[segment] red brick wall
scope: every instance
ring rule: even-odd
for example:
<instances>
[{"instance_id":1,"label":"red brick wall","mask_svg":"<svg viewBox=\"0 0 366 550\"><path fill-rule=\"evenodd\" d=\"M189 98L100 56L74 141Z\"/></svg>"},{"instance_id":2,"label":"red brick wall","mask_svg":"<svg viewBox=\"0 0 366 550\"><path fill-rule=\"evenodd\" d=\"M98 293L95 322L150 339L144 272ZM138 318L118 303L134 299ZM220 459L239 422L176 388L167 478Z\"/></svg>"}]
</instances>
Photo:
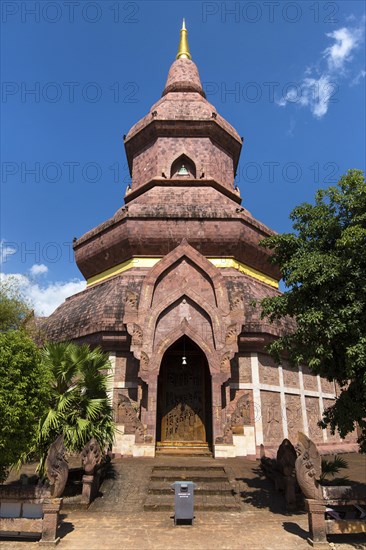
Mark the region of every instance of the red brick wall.
<instances>
[{"instance_id":1,"label":"red brick wall","mask_svg":"<svg viewBox=\"0 0 366 550\"><path fill-rule=\"evenodd\" d=\"M134 190L156 177L161 177L163 171L168 179L170 176L171 164L182 154L185 154L196 164L197 178L204 172L206 178L211 178L231 190L234 190L234 181L233 162L230 156L208 138L200 137L195 138L160 137L152 144L133 158L132 179L132 189Z\"/></svg>"}]
</instances>

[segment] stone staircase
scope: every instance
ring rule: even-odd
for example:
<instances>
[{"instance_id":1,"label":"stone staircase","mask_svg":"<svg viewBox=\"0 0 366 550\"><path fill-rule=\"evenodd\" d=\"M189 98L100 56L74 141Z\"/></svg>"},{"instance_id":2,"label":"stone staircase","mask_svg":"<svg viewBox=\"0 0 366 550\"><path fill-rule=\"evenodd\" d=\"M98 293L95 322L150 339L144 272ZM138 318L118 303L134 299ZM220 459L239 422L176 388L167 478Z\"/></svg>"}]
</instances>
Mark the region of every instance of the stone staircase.
<instances>
[{"instance_id":1,"label":"stone staircase","mask_svg":"<svg viewBox=\"0 0 366 550\"><path fill-rule=\"evenodd\" d=\"M187 444L178 446L173 444L159 443L158 441L156 448L156 456L184 456L205 457L212 458L212 452L207 444L200 443L188 445Z\"/></svg>"},{"instance_id":2,"label":"stone staircase","mask_svg":"<svg viewBox=\"0 0 366 550\"><path fill-rule=\"evenodd\" d=\"M144 506L144 511L174 511L174 492L171 486L175 481L193 481L196 485L194 493L194 509L198 511L241 511L240 503L233 490L224 467L219 465L215 465L214 460L204 460L204 465L200 459L193 458L185 464L174 465L172 462L154 466L151 474L147 497Z\"/></svg>"}]
</instances>

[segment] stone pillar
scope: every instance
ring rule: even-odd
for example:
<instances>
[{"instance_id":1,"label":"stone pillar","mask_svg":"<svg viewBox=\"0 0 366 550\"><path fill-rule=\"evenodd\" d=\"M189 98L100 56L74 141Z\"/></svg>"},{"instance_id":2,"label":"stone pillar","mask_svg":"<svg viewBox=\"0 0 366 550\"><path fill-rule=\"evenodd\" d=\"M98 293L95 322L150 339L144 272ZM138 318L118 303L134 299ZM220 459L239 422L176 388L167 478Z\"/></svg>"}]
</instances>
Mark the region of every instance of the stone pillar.
<instances>
[{"instance_id":1,"label":"stone pillar","mask_svg":"<svg viewBox=\"0 0 366 550\"><path fill-rule=\"evenodd\" d=\"M82 491L82 495L81 502L86 505L89 505L93 499L94 489L94 475L89 475L85 474L82 478L82 484L83 482Z\"/></svg>"},{"instance_id":2,"label":"stone pillar","mask_svg":"<svg viewBox=\"0 0 366 550\"><path fill-rule=\"evenodd\" d=\"M147 414L148 412L146 406L147 408L146 401L145 404L145 408L142 403L143 399L143 395L144 391L148 391L148 386L142 381L141 380L138 384L138 394L137 392L138 401L140 409L140 419L142 423L145 427L147 426L148 418Z\"/></svg>"},{"instance_id":3,"label":"stone pillar","mask_svg":"<svg viewBox=\"0 0 366 550\"><path fill-rule=\"evenodd\" d=\"M261 398L260 393L259 374L259 370L258 357L257 353L251 353L251 369L253 389L254 416L256 446L263 444L263 424L262 419Z\"/></svg>"},{"instance_id":4,"label":"stone pillar","mask_svg":"<svg viewBox=\"0 0 366 550\"><path fill-rule=\"evenodd\" d=\"M309 534L308 543L312 546L316 548L330 548L326 538L325 510L326 508L324 501L320 500L306 499L306 507L308 512Z\"/></svg>"},{"instance_id":5,"label":"stone pillar","mask_svg":"<svg viewBox=\"0 0 366 550\"><path fill-rule=\"evenodd\" d=\"M222 410L221 387L221 376L212 375L212 420L213 418L212 427L212 432L213 444L215 444L216 438L223 435L222 418Z\"/></svg>"},{"instance_id":6,"label":"stone pillar","mask_svg":"<svg viewBox=\"0 0 366 550\"><path fill-rule=\"evenodd\" d=\"M286 399L284 389L284 381L282 365L279 365L278 368L279 379L280 389L281 414L283 434L284 438L288 438L288 427L287 418L286 403Z\"/></svg>"},{"instance_id":7,"label":"stone pillar","mask_svg":"<svg viewBox=\"0 0 366 550\"><path fill-rule=\"evenodd\" d=\"M108 381L108 385L107 394L110 401L111 406L113 407L114 387L115 380L116 360L116 352L109 352L109 359L111 366L110 373L110 377Z\"/></svg>"},{"instance_id":8,"label":"stone pillar","mask_svg":"<svg viewBox=\"0 0 366 550\"><path fill-rule=\"evenodd\" d=\"M43 506L42 536L38 544L48 545L53 544L53 545L58 543L60 539L59 537L56 537L58 525L59 517L59 513L62 503L62 498L56 498L54 499L45 499Z\"/></svg>"},{"instance_id":9,"label":"stone pillar","mask_svg":"<svg viewBox=\"0 0 366 550\"><path fill-rule=\"evenodd\" d=\"M322 392L321 379L319 375L317 375L317 384L319 396L319 408L320 418L323 418L324 408L323 396ZM325 427L322 431L323 433L323 442L327 442L328 437L327 436L327 431Z\"/></svg>"},{"instance_id":10,"label":"stone pillar","mask_svg":"<svg viewBox=\"0 0 366 550\"><path fill-rule=\"evenodd\" d=\"M305 395L304 384L302 367L300 364L299 369L299 378L300 398L302 415L303 427L303 433L308 436L309 436L309 431L307 414L306 405Z\"/></svg>"},{"instance_id":11,"label":"stone pillar","mask_svg":"<svg viewBox=\"0 0 366 550\"><path fill-rule=\"evenodd\" d=\"M150 377L148 385L148 403L146 419L147 429L147 434L152 437L152 443L156 443L156 433L157 411L157 377L158 376Z\"/></svg>"}]
</instances>

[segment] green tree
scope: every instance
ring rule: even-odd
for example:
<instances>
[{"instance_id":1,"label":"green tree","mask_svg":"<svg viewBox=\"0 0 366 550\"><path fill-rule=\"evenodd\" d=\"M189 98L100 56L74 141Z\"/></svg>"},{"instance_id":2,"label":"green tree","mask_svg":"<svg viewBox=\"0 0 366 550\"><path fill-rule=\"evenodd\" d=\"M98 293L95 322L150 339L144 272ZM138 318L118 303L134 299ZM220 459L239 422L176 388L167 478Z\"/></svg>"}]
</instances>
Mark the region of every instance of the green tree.
<instances>
[{"instance_id":1,"label":"green tree","mask_svg":"<svg viewBox=\"0 0 366 550\"><path fill-rule=\"evenodd\" d=\"M325 484L330 482L332 485L346 485L350 482L348 476L343 476L341 477L337 476L341 469L347 469L348 465L347 461L343 457L336 455L329 459L322 458L321 463L321 468L322 472L319 479L320 483ZM333 478L330 480L329 482L329 478Z\"/></svg>"},{"instance_id":2,"label":"green tree","mask_svg":"<svg viewBox=\"0 0 366 550\"><path fill-rule=\"evenodd\" d=\"M19 283L15 277L8 277L0 281L0 332L4 332L10 330L16 330L22 327L25 321L32 313L32 309L30 305L23 296L20 289Z\"/></svg>"},{"instance_id":3,"label":"green tree","mask_svg":"<svg viewBox=\"0 0 366 550\"><path fill-rule=\"evenodd\" d=\"M11 466L18 461L19 457L29 451L34 443L39 419L45 410L49 391L48 382L48 372L42 367L40 351L32 340L22 331L10 331L0 333L0 465L0 482L4 481Z\"/></svg>"},{"instance_id":4,"label":"green tree","mask_svg":"<svg viewBox=\"0 0 366 550\"><path fill-rule=\"evenodd\" d=\"M281 295L262 300L262 317L267 317L272 321L287 317L296 321L293 331L274 341L269 348L277 360L286 351L292 364L308 364L313 373L338 382L341 390L334 405L325 411L321 426L329 425L333 433L337 428L342 438L353 430L357 421L360 427L359 443L362 451L366 453L366 186L363 174L360 170L349 170L336 185L317 192L314 205L305 203L294 209L290 216L295 232L269 237L260 243L273 251L272 262L279 266L287 290Z\"/></svg>"},{"instance_id":5,"label":"green tree","mask_svg":"<svg viewBox=\"0 0 366 550\"><path fill-rule=\"evenodd\" d=\"M79 452L92 437L96 438L102 449L114 440L115 427L111 404L107 394L109 381L108 373L110 366L108 357L98 348L93 350L87 345L79 345L72 343L48 343L42 351L43 363L45 367L51 373L49 408L40 420L35 450L40 459L39 473L43 474L44 463L49 447L59 434L64 434L65 447L71 452Z\"/></svg>"}]
</instances>

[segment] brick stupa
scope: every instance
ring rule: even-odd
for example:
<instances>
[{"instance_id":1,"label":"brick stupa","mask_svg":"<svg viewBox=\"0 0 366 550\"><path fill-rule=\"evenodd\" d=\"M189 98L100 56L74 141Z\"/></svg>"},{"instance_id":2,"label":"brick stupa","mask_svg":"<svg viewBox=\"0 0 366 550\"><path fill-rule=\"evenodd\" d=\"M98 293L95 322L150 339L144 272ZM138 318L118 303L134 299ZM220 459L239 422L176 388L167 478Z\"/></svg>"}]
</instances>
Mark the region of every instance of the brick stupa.
<instances>
[{"instance_id":1,"label":"brick stupa","mask_svg":"<svg viewBox=\"0 0 366 550\"><path fill-rule=\"evenodd\" d=\"M76 263L87 282L87 289L69 298L46 320L45 329L49 340L84 342L100 346L109 353L113 371L111 393L119 431L113 449L117 456L154 456L156 452L212 453L216 457L256 455L261 444L275 448L286 436L295 444L298 430L305 432L318 444L339 444L339 439L316 426L322 412L335 398L335 384L311 374L306 367L293 370L285 361L278 367L265 351L266 343L290 328L283 323L271 324L260 319L260 308L252 305L254 300L278 294L279 271L269 262L270 252L259 246L260 240L274 233L244 208L234 179L243 142L236 131L206 99L197 69L189 52L186 29L183 25L177 59L172 63L161 99L151 107L150 112L133 126L125 138L125 148L132 180L125 197L125 204L108 220L74 242Z\"/></svg>"}]
</instances>

